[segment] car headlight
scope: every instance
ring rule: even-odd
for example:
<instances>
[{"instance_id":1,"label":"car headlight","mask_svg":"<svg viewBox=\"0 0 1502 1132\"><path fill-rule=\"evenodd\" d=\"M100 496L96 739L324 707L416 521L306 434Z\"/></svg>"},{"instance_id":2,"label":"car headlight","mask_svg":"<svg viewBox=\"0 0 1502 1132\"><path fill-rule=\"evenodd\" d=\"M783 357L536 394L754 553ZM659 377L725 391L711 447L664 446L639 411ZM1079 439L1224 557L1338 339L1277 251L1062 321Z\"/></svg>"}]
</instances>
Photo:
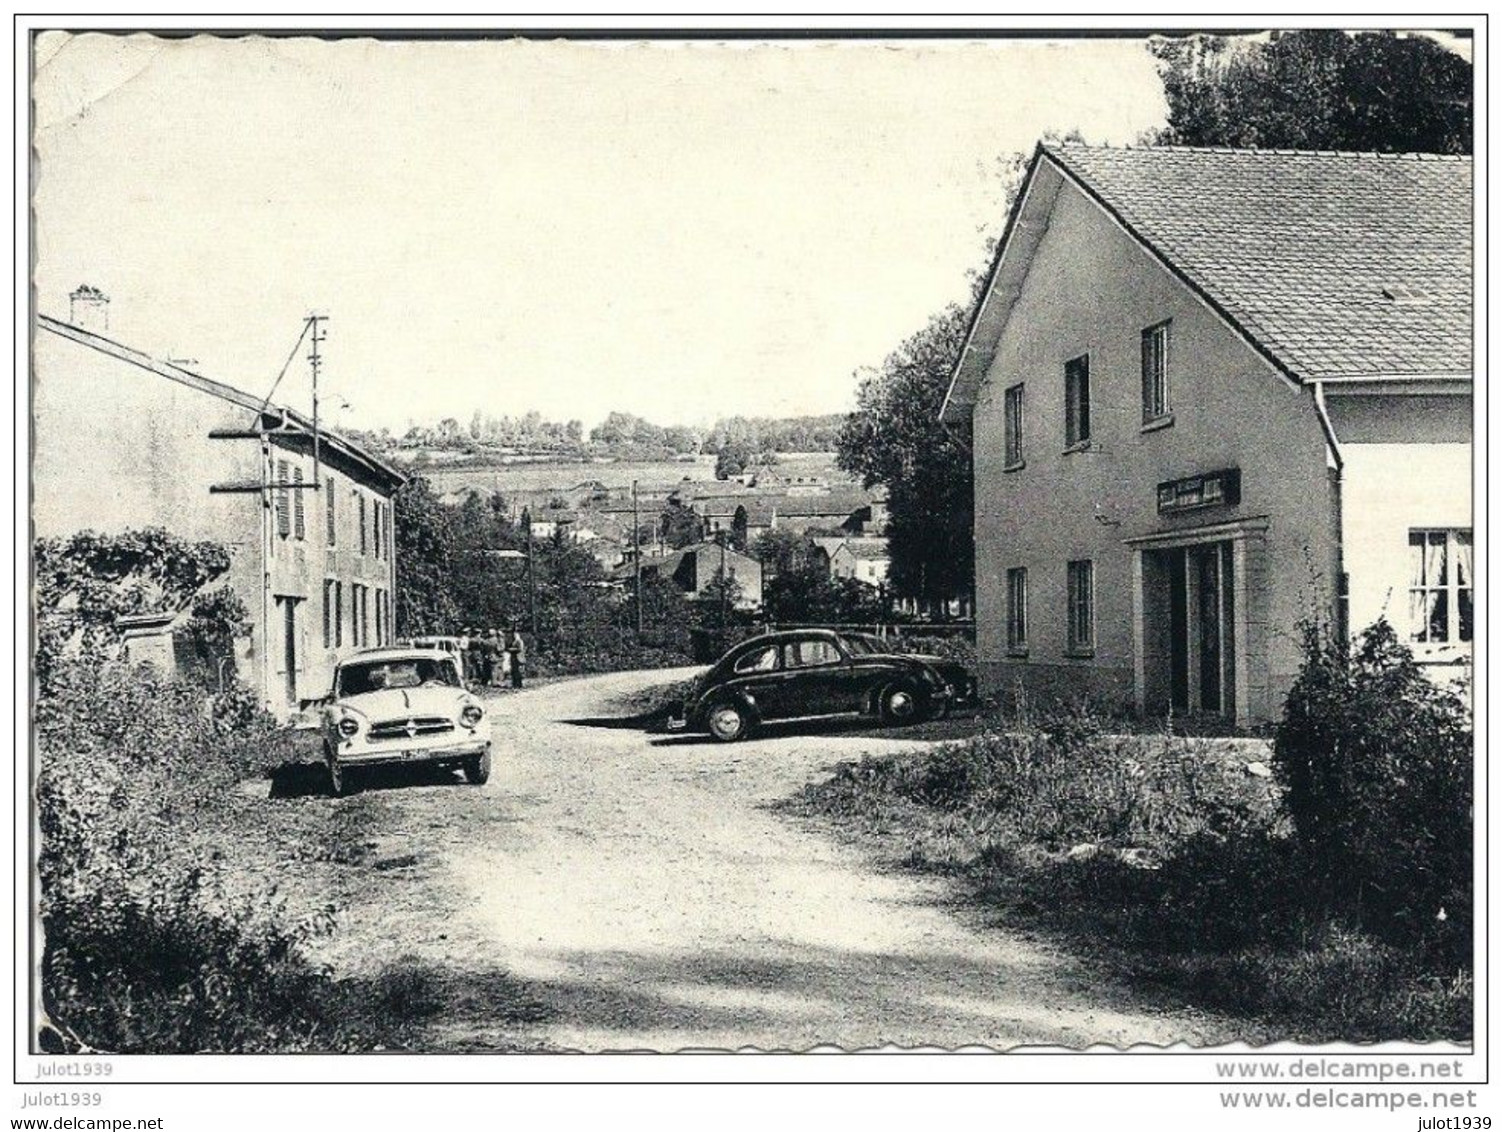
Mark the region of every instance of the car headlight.
<instances>
[{"instance_id":1,"label":"car headlight","mask_svg":"<svg viewBox=\"0 0 1502 1132\"><path fill-rule=\"evenodd\" d=\"M483 711L479 706L470 704L464 707L461 713L461 720L465 726L472 728L476 726L483 716Z\"/></svg>"},{"instance_id":2,"label":"car headlight","mask_svg":"<svg viewBox=\"0 0 1502 1132\"><path fill-rule=\"evenodd\" d=\"M352 737L359 731L359 726L358 721L351 717L344 717L339 722L337 726L340 734L347 738Z\"/></svg>"}]
</instances>

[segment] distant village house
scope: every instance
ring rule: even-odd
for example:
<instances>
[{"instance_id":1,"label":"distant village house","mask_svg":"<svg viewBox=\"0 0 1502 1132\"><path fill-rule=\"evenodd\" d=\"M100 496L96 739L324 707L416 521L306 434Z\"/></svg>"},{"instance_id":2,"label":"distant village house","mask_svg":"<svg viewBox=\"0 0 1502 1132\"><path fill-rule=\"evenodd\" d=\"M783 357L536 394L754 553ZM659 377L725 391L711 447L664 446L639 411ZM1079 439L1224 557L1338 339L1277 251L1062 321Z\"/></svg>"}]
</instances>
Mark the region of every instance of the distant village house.
<instances>
[{"instance_id":1,"label":"distant village house","mask_svg":"<svg viewBox=\"0 0 1502 1132\"><path fill-rule=\"evenodd\" d=\"M674 582L690 599L699 600L712 591L717 581L722 575L736 586L735 609L746 610L756 609L763 600L761 562L721 544L702 542L662 555L643 555L641 568L644 579L659 579ZM629 560L615 571L614 578L617 583L628 586L634 581L635 564Z\"/></svg>"}]
</instances>

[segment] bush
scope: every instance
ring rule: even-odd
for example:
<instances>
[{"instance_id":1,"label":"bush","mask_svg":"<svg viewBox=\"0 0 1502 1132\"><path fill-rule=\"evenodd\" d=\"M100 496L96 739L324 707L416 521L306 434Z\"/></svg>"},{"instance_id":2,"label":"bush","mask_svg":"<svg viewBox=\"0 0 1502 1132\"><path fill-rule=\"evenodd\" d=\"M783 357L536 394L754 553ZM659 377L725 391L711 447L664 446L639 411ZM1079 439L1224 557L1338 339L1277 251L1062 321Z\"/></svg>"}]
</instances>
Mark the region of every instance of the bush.
<instances>
[{"instance_id":1,"label":"bush","mask_svg":"<svg viewBox=\"0 0 1502 1132\"><path fill-rule=\"evenodd\" d=\"M217 688L226 675L233 681L235 674L233 666L235 638L250 634L249 611L231 587L222 586L196 593L189 610L189 615L175 633L180 678L196 681L206 687Z\"/></svg>"},{"instance_id":2,"label":"bush","mask_svg":"<svg viewBox=\"0 0 1502 1132\"><path fill-rule=\"evenodd\" d=\"M831 779L804 792L815 809L860 821L870 833L899 840L897 858L910 866L965 875L978 899L997 907L1032 909L1115 969L1187 993L1205 1005L1278 1021L1280 1036L1311 1040L1466 1040L1471 1027L1471 731L1464 701L1428 681L1385 623L1362 635L1354 652L1315 632L1276 738L1273 778L1250 774L1244 758L1169 735L1108 736L1088 709L1014 721L1011 729L916 753L842 764Z\"/></svg>"},{"instance_id":3,"label":"bush","mask_svg":"<svg viewBox=\"0 0 1502 1132\"><path fill-rule=\"evenodd\" d=\"M1309 866L1315 893L1335 914L1347 915L1383 937L1417 942L1457 958L1470 947L1472 899L1472 736L1468 709L1459 696L1430 682L1384 620L1363 633L1352 650L1319 628L1307 628L1304 665L1290 693L1275 741L1275 768L1285 785L1288 813Z\"/></svg>"},{"instance_id":4,"label":"bush","mask_svg":"<svg viewBox=\"0 0 1502 1132\"><path fill-rule=\"evenodd\" d=\"M39 700L37 711L40 911L45 940L41 968L44 1006L57 1029L88 1048L124 1052L240 1051L361 1048L374 1031L349 1029L346 993L305 957L303 943L330 928L330 912L290 925L273 892L226 893L215 874L215 842L247 835L237 804L236 783L288 759L291 740L240 690L210 702L200 689L113 664L60 664L51 694Z\"/></svg>"},{"instance_id":5,"label":"bush","mask_svg":"<svg viewBox=\"0 0 1502 1132\"><path fill-rule=\"evenodd\" d=\"M1156 737L1100 735L1096 717L1079 713L1059 716L1035 728L1013 732L990 732L969 740L945 744L927 752L842 764L829 784L812 789L816 796L882 793L944 811L962 813L996 837L1058 849L1081 844L1162 850L1199 831L1219 828L1270 808L1267 788L1235 763L1202 754L1190 742Z\"/></svg>"},{"instance_id":6,"label":"bush","mask_svg":"<svg viewBox=\"0 0 1502 1132\"><path fill-rule=\"evenodd\" d=\"M978 658L974 642L961 635L915 635L909 636L894 634L884 638L884 644L894 652L929 655L959 662L973 668Z\"/></svg>"},{"instance_id":7,"label":"bush","mask_svg":"<svg viewBox=\"0 0 1502 1132\"><path fill-rule=\"evenodd\" d=\"M45 695L56 672L74 657L118 658L122 638L118 623L119 617L146 612L177 610L197 594L200 608L195 608L195 627L208 633L233 632L236 601L227 589L206 597L199 592L229 568L229 551L219 543L186 541L158 526L106 535L87 530L68 537L37 539L33 546L38 637L35 663L39 686Z\"/></svg>"},{"instance_id":8,"label":"bush","mask_svg":"<svg viewBox=\"0 0 1502 1132\"><path fill-rule=\"evenodd\" d=\"M274 911L248 903L223 906L201 871L162 872L153 878L116 878L105 887L54 894L44 916L46 947L42 969L45 1004L50 1018L92 1048L118 1052L268 1052L310 1048L326 1023L318 1004L327 977L301 957L303 940L331 928L331 913L290 929L281 926Z\"/></svg>"}]
</instances>

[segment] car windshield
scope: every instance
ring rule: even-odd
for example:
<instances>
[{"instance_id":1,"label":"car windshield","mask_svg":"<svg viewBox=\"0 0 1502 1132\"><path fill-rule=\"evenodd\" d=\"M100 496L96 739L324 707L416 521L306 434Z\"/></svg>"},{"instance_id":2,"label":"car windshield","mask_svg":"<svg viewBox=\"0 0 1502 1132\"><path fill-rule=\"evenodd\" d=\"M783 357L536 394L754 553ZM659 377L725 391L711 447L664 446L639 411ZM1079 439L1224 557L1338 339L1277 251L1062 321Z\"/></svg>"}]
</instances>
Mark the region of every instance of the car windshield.
<instances>
[{"instance_id":1,"label":"car windshield","mask_svg":"<svg viewBox=\"0 0 1502 1132\"><path fill-rule=\"evenodd\" d=\"M347 664L338 669L337 695L350 696L390 689L400 689L427 686L462 686L455 664L449 660L433 658L400 658Z\"/></svg>"},{"instance_id":2,"label":"car windshield","mask_svg":"<svg viewBox=\"0 0 1502 1132\"><path fill-rule=\"evenodd\" d=\"M878 638L864 634L841 634L840 640L850 654L857 655L870 655L884 653L888 651L885 645Z\"/></svg>"}]
</instances>

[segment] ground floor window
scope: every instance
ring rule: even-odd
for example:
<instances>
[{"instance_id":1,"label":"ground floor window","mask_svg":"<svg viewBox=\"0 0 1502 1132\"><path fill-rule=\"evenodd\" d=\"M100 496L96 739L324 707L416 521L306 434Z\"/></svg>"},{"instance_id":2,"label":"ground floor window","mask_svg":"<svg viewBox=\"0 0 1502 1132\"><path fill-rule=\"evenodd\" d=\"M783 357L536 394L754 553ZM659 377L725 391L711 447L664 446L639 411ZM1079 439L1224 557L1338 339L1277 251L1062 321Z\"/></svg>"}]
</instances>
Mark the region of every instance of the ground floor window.
<instances>
[{"instance_id":1,"label":"ground floor window","mask_svg":"<svg viewBox=\"0 0 1502 1132\"><path fill-rule=\"evenodd\" d=\"M335 603L335 589L338 583L334 580L325 580L323 590L323 648L328 649L334 647L335 629L337 622L337 609Z\"/></svg>"},{"instance_id":2,"label":"ground floor window","mask_svg":"<svg viewBox=\"0 0 1502 1132\"><path fill-rule=\"evenodd\" d=\"M1019 652L1025 650L1027 646L1027 568L1012 568L1007 571L1007 645L1010 650Z\"/></svg>"},{"instance_id":3,"label":"ground floor window","mask_svg":"<svg viewBox=\"0 0 1502 1132\"><path fill-rule=\"evenodd\" d=\"M1094 581L1092 560L1076 560L1068 562L1067 575L1068 626L1067 647L1071 653L1083 653L1092 651L1095 644L1095 622L1093 605Z\"/></svg>"},{"instance_id":4,"label":"ground floor window","mask_svg":"<svg viewBox=\"0 0 1502 1132\"><path fill-rule=\"evenodd\" d=\"M1472 532L1468 529L1419 529L1409 531L1409 559L1410 563L1409 608L1410 641L1416 644L1437 645L1471 642L1473 634Z\"/></svg>"},{"instance_id":5,"label":"ground floor window","mask_svg":"<svg viewBox=\"0 0 1502 1132\"><path fill-rule=\"evenodd\" d=\"M360 583L353 583L351 593L351 643L356 647L365 647L368 643L367 596L368 588Z\"/></svg>"}]
</instances>

